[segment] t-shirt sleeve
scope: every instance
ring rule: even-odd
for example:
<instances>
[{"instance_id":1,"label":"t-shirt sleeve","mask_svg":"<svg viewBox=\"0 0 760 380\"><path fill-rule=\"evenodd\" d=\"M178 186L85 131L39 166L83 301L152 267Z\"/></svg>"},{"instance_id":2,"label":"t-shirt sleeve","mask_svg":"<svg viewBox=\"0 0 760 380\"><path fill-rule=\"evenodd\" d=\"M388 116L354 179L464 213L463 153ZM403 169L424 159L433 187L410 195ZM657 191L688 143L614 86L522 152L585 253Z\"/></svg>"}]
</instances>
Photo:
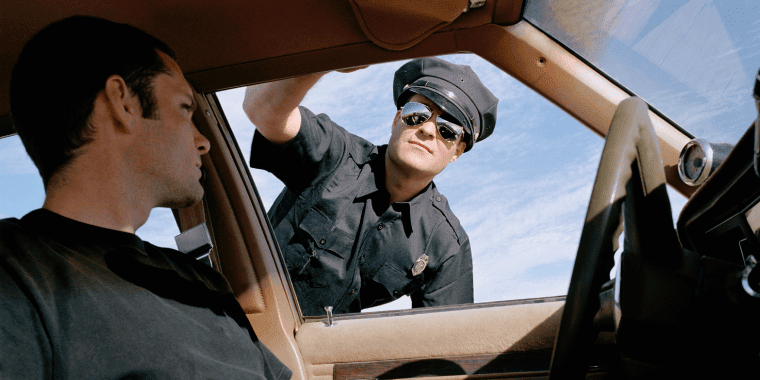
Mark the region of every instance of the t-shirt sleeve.
<instances>
[{"instance_id":1,"label":"t-shirt sleeve","mask_svg":"<svg viewBox=\"0 0 760 380\"><path fill-rule=\"evenodd\" d=\"M329 174L337 167L346 151L347 132L335 123L325 114L315 115L307 108L299 106L301 114L301 125L298 134L290 141L282 145L273 144L257 131L255 131L251 149L251 167L265 170L271 172L289 188L295 191L302 190L317 180Z\"/></svg>"},{"instance_id":2,"label":"t-shirt sleeve","mask_svg":"<svg viewBox=\"0 0 760 380\"><path fill-rule=\"evenodd\" d=\"M44 379L52 377L51 346L39 315L32 303L13 279L7 269L2 257L3 253L0 246L0 379Z\"/></svg>"}]
</instances>

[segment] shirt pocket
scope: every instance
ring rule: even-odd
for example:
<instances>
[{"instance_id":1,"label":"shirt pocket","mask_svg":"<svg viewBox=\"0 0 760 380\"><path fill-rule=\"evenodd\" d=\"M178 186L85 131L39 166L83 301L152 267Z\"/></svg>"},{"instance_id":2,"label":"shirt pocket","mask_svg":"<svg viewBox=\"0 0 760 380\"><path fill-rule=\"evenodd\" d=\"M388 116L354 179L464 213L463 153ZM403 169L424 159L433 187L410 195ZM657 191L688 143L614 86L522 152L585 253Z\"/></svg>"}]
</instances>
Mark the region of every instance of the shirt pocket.
<instances>
[{"instance_id":1,"label":"shirt pocket","mask_svg":"<svg viewBox=\"0 0 760 380\"><path fill-rule=\"evenodd\" d=\"M313 242L313 246L319 251L324 251L343 259L347 258L351 252L354 242L354 237L335 226L335 221L331 220L316 209L312 208L299 225L299 229Z\"/></svg>"},{"instance_id":2,"label":"shirt pocket","mask_svg":"<svg viewBox=\"0 0 760 380\"><path fill-rule=\"evenodd\" d=\"M299 252L291 252L291 257L286 258L292 279L296 281L304 281L312 287L326 287L331 284L339 284L345 281L346 271L346 259L350 254L355 240L351 235L335 227L335 223L315 209L311 209L299 225L296 235L300 241L295 245Z\"/></svg>"},{"instance_id":3,"label":"shirt pocket","mask_svg":"<svg viewBox=\"0 0 760 380\"><path fill-rule=\"evenodd\" d=\"M401 296L408 295L419 289L423 285L422 278L412 277L411 274L397 268L390 262L386 262L375 274L371 279L386 288L386 289L393 300L400 298Z\"/></svg>"}]
</instances>

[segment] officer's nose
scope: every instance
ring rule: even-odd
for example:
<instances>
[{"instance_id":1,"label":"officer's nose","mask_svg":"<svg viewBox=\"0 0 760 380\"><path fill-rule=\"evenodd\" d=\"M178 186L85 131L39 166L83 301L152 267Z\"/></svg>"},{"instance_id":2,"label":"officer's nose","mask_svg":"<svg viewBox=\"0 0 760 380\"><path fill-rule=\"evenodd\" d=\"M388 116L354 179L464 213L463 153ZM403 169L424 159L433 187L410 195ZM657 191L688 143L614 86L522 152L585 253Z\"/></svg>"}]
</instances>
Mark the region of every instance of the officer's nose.
<instances>
[{"instance_id":1,"label":"officer's nose","mask_svg":"<svg viewBox=\"0 0 760 380\"><path fill-rule=\"evenodd\" d=\"M437 129L435 121L436 121L436 115L434 115L430 118L418 126L418 132L424 135L428 138L433 139L437 136Z\"/></svg>"}]
</instances>

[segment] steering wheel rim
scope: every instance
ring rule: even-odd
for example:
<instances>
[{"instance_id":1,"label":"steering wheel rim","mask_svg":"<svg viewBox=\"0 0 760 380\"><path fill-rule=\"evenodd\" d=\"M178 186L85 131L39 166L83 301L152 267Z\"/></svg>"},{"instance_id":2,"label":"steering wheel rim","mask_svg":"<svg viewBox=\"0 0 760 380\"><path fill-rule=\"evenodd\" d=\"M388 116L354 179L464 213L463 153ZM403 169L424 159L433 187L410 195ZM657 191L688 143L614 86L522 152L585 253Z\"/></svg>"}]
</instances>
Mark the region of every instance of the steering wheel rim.
<instances>
[{"instance_id":1,"label":"steering wheel rim","mask_svg":"<svg viewBox=\"0 0 760 380\"><path fill-rule=\"evenodd\" d=\"M626 195L626 185L632 176L632 165L635 160L638 164L644 195L665 184L665 175L658 141L648 114L648 105L640 98L632 97L621 101L616 110L605 143L587 213L572 274L571 281L553 351L549 379L571 379L584 377L588 368L588 353L596 336L593 321L599 307L599 291L606 280L605 276L609 271L607 264L612 257L621 231L620 226L621 205Z\"/></svg>"}]
</instances>

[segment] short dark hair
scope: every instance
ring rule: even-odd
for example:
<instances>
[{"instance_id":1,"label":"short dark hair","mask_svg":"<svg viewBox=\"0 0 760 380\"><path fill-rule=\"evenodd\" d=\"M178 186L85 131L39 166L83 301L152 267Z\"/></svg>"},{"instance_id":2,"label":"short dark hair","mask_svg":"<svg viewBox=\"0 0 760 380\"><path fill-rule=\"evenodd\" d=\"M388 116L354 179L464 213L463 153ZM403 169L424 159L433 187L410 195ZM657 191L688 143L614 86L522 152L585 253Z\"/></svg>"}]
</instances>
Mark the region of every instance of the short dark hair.
<instances>
[{"instance_id":1,"label":"short dark hair","mask_svg":"<svg viewBox=\"0 0 760 380\"><path fill-rule=\"evenodd\" d=\"M88 121L93 109L96 95L104 88L107 78L113 75L121 76L129 88L138 98L145 118L154 118L156 104L153 89L153 80L156 75L169 72L158 52L162 52L175 59L175 54L164 42L135 27L89 16L73 16L48 25L32 37L25 45L12 71L9 92L11 117L16 131L20 137L28 154L37 167L46 188L52 175L67 165L76 155L79 148L92 141L94 132Z\"/></svg>"}]
</instances>

